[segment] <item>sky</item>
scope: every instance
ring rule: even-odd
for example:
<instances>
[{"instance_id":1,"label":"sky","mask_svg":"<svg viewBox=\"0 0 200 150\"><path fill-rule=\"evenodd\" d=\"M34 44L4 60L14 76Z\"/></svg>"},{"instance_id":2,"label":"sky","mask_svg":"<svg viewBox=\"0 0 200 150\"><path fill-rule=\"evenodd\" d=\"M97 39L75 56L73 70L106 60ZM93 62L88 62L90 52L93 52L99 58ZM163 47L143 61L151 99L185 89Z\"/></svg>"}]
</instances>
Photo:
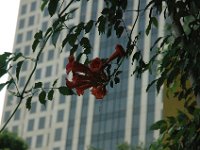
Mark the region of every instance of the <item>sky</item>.
<instances>
[{"instance_id":1,"label":"sky","mask_svg":"<svg viewBox=\"0 0 200 150\"><path fill-rule=\"evenodd\" d=\"M12 52L14 40L15 31L16 27L18 13L19 5L20 0L3 0L5 1L1 1L0 10L0 22L1 20L0 27L0 54L2 54L5 52ZM5 92L5 88L1 91L0 92L0 119L1 121L2 113L2 109L4 104ZM2 76L4 77L0 79L0 83L2 83L6 81L8 77L9 76Z\"/></svg>"}]
</instances>

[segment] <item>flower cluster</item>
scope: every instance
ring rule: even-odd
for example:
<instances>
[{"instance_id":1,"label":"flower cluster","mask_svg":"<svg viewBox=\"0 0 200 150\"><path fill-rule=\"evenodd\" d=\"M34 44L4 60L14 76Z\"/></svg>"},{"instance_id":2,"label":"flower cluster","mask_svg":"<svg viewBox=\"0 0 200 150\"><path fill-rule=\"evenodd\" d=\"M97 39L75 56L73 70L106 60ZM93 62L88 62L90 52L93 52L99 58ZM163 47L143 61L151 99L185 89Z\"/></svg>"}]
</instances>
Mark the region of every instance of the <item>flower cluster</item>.
<instances>
[{"instance_id":1,"label":"flower cluster","mask_svg":"<svg viewBox=\"0 0 200 150\"><path fill-rule=\"evenodd\" d=\"M115 52L108 58L106 62L104 62L99 58L98 57L90 61L91 62L87 65L82 64L76 61L75 60L73 56L69 56L68 61L69 61L67 65L66 66L66 72L68 75L71 71L72 73L72 81L69 81L66 77L66 85L71 89L75 88L77 93L79 96L84 94L84 90L91 88L91 92L96 98L97 99L103 99L103 98L106 94L107 93L106 86L109 81L109 77L108 76L105 72L105 68L110 62L118 57L123 57L125 56L125 52L122 46L121 45L117 45L115 48Z\"/></svg>"}]
</instances>

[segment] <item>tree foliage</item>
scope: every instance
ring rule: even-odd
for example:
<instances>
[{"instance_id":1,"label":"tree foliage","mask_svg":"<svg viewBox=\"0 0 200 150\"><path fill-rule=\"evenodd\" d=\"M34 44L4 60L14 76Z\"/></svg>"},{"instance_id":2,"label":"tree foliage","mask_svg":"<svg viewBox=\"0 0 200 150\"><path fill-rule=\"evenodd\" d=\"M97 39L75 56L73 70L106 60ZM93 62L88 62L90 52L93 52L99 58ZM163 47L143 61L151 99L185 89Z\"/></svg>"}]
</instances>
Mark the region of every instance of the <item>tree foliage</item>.
<instances>
[{"instance_id":1,"label":"tree foliage","mask_svg":"<svg viewBox=\"0 0 200 150\"><path fill-rule=\"evenodd\" d=\"M28 146L26 142L21 138L17 136L17 134L10 132L6 130L4 131L0 134L0 149L3 150L28 150Z\"/></svg>"}]
</instances>

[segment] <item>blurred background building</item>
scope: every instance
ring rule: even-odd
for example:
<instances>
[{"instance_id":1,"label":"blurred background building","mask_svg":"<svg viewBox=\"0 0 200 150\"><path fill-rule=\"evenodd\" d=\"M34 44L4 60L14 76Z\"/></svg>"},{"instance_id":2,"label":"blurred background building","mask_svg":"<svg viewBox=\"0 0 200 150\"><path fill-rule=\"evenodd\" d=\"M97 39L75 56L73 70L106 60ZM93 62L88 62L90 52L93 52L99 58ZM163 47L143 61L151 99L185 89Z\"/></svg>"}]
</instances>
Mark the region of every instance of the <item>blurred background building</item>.
<instances>
[{"instance_id":1,"label":"blurred background building","mask_svg":"<svg viewBox=\"0 0 200 150\"><path fill-rule=\"evenodd\" d=\"M45 107L40 104L37 95L33 98L31 110L25 109L25 104L21 105L15 115L9 123L7 129L16 132L28 142L31 150L80 150L87 149L88 146L92 146L106 150L112 150L116 149L116 145L125 141L134 146L141 144L148 145L158 136L158 132L153 132L149 130L150 125L157 120L161 119L163 106L162 101L162 92L157 95L155 86L151 87L148 93L146 93L146 88L149 82L156 78L156 66L153 67L152 74L145 72L139 80L135 75L131 76L135 66L131 64L131 57L129 62L128 59L122 66L123 72L120 77L120 84L116 85L112 88L108 87L108 92L103 101L96 100L89 92L85 92L84 96L65 96L55 93L53 101L48 101ZM34 57L31 47L34 37L34 33L41 29L45 31L51 23L47 9L42 13L40 9L40 1L34 0L21 0L16 31L14 48L12 52L20 52L27 56ZM42 81L45 87L50 87L55 79L58 78L58 85L65 85L65 81L66 73L65 68L69 54L69 46L65 47L62 53L60 53L59 46L59 41L56 49L51 42L49 42L39 60L39 64L31 81L31 84ZM113 51L116 44L119 43L125 47L128 39L125 32L119 40L114 35L109 38L104 35L99 36L98 30L94 29L87 35L90 40L93 48L92 58L99 56L102 58L108 57ZM78 8L71 17L73 18L66 23L70 27L82 21L87 22L90 20L97 20L104 6L103 1L90 0L89 2L83 0L73 4L69 9ZM163 27L164 21L159 17L159 29L153 29L149 36L142 36L139 41L139 47L144 55L144 59L148 60L150 56L149 50L156 38L163 35ZM127 10L125 13L124 21L128 28L134 23L137 13L133 10L137 10L138 0L129 0ZM17 98L11 95L7 92L4 108L2 124L6 121L18 102ZM19 90L23 87L33 65L27 60L23 65L20 73L19 86ZM141 30L143 34L149 22L148 13L142 13L134 31L133 38ZM141 0L141 9L143 9L149 0ZM15 73L15 68L14 66L11 73ZM14 86L11 86L10 90L14 90ZM66 5L69 0L65 0Z\"/></svg>"}]
</instances>

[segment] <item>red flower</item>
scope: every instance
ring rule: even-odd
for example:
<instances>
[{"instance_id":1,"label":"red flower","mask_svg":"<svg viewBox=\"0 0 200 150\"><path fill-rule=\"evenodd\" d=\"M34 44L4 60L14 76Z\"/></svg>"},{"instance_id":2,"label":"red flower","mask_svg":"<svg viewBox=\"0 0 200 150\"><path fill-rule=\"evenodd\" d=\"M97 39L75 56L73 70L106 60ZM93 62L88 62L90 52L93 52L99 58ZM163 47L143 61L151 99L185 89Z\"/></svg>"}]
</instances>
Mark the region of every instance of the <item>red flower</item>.
<instances>
[{"instance_id":1,"label":"red flower","mask_svg":"<svg viewBox=\"0 0 200 150\"><path fill-rule=\"evenodd\" d=\"M100 72L102 68L103 64L100 58L96 57L98 58L93 59L90 64L89 66L91 71L94 72Z\"/></svg>"},{"instance_id":2,"label":"red flower","mask_svg":"<svg viewBox=\"0 0 200 150\"><path fill-rule=\"evenodd\" d=\"M111 55L107 61L107 63L108 63L117 58L118 57L124 57L126 53L125 53L124 49L121 45L117 44L119 45L116 45L115 50L115 52Z\"/></svg>"},{"instance_id":3,"label":"red flower","mask_svg":"<svg viewBox=\"0 0 200 150\"><path fill-rule=\"evenodd\" d=\"M66 73L69 74L69 73L72 69L72 67L74 62L74 58L71 54L71 56L69 56L68 60L69 62L66 66Z\"/></svg>"},{"instance_id":4,"label":"red flower","mask_svg":"<svg viewBox=\"0 0 200 150\"><path fill-rule=\"evenodd\" d=\"M106 95L107 91L105 87L106 86L101 85L100 86L94 87L92 88L91 92L96 98L97 99L104 99L102 98Z\"/></svg>"}]
</instances>

